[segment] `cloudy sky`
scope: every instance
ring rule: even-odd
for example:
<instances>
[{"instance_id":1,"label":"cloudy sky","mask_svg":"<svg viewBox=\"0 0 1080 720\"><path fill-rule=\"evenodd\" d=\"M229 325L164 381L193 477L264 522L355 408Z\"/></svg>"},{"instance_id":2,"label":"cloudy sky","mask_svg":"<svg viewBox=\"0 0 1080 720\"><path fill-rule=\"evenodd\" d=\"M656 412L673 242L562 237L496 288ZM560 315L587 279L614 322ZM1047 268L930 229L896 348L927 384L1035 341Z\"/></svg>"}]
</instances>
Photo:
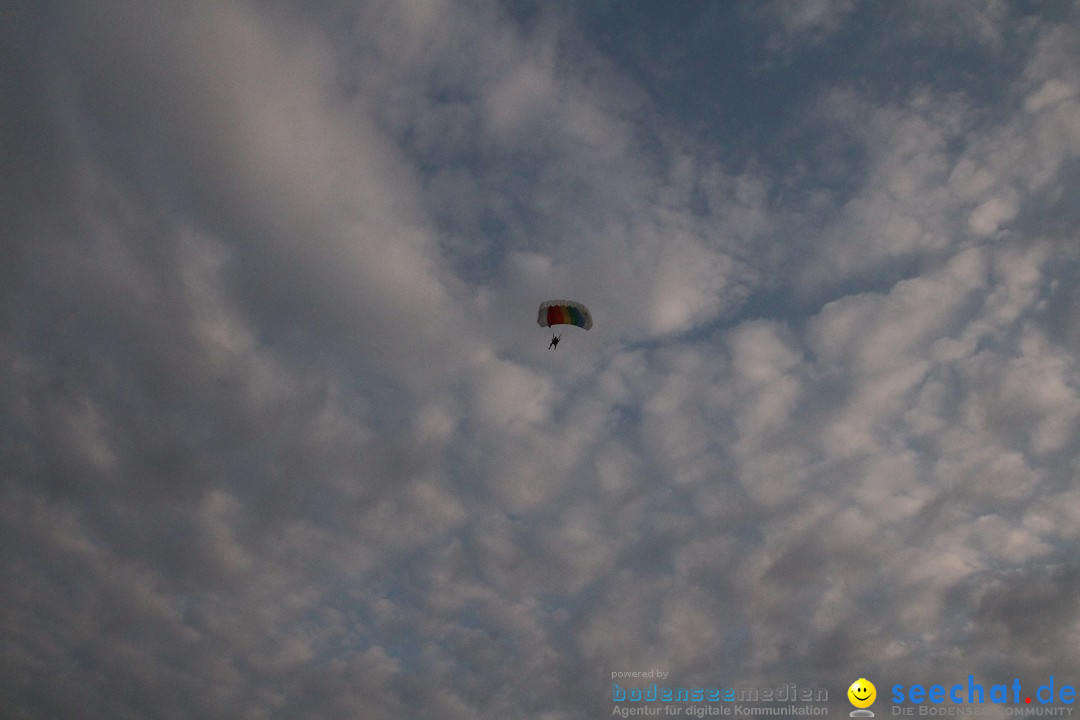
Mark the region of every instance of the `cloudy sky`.
<instances>
[{"instance_id":1,"label":"cloudy sky","mask_svg":"<svg viewBox=\"0 0 1080 720\"><path fill-rule=\"evenodd\" d=\"M0 13L0 714L7 718L317 718L576 719L611 716L611 672L664 669L671 685L826 687L835 716L850 710L843 692L858 677L892 683L1080 681L1080 5L1076 2L629 2L268 0L7 3ZM596 319L591 332L567 327L557 351L535 321L538 303L554 297L583 301Z\"/></svg>"}]
</instances>

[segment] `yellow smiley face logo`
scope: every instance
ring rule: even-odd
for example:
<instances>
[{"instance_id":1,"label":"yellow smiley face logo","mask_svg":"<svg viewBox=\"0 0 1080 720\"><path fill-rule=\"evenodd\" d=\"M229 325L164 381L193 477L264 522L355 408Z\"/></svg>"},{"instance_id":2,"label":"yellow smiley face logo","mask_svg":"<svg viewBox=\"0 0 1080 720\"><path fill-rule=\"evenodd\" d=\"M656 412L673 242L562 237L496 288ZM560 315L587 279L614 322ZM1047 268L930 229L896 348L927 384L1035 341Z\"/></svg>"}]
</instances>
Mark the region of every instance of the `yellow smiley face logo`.
<instances>
[{"instance_id":1,"label":"yellow smiley face logo","mask_svg":"<svg viewBox=\"0 0 1080 720\"><path fill-rule=\"evenodd\" d=\"M872 683L864 678L860 678L851 685L848 690L848 697L853 706L860 708L866 708L873 704L876 697L876 688Z\"/></svg>"}]
</instances>

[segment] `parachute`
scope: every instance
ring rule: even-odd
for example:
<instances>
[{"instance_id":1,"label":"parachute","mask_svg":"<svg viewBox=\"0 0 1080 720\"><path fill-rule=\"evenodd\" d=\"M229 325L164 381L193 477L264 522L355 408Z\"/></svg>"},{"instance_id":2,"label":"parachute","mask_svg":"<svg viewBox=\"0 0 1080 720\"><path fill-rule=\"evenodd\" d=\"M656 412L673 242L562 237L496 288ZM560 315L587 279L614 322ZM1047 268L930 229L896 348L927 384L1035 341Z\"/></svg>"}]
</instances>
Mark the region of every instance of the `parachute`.
<instances>
[{"instance_id":1,"label":"parachute","mask_svg":"<svg viewBox=\"0 0 1080 720\"><path fill-rule=\"evenodd\" d=\"M563 300L551 300L540 304L537 321L541 327L548 327L560 324L569 324L588 330L593 326L592 316L588 309L581 303Z\"/></svg>"}]
</instances>

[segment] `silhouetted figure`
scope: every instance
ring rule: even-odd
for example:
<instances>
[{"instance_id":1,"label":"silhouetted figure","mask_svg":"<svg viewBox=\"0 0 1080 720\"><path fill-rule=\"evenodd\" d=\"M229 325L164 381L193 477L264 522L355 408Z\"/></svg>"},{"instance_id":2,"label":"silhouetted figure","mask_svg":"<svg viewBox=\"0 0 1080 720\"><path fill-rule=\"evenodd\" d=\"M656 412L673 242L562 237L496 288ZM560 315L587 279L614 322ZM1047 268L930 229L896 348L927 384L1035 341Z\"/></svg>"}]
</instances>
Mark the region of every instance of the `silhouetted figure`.
<instances>
[{"instance_id":1,"label":"silhouetted figure","mask_svg":"<svg viewBox=\"0 0 1080 720\"><path fill-rule=\"evenodd\" d=\"M555 348L556 349L559 342L560 342L561 336L557 336L553 335L551 342L549 345L549 349Z\"/></svg>"}]
</instances>

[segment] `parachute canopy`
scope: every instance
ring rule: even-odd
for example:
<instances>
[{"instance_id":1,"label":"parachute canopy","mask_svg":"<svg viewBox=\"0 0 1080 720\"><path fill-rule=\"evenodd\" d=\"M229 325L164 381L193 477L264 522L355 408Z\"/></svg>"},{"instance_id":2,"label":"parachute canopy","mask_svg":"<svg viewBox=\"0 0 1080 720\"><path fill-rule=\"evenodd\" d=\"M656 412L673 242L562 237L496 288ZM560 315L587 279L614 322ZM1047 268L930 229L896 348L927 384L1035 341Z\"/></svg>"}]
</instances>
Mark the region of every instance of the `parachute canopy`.
<instances>
[{"instance_id":1,"label":"parachute canopy","mask_svg":"<svg viewBox=\"0 0 1080 720\"><path fill-rule=\"evenodd\" d=\"M542 328L560 324L574 325L589 331L593 323L590 311L581 303L563 300L553 300L544 302L540 305L537 322Z\"/></svg>"}]
</instances>

